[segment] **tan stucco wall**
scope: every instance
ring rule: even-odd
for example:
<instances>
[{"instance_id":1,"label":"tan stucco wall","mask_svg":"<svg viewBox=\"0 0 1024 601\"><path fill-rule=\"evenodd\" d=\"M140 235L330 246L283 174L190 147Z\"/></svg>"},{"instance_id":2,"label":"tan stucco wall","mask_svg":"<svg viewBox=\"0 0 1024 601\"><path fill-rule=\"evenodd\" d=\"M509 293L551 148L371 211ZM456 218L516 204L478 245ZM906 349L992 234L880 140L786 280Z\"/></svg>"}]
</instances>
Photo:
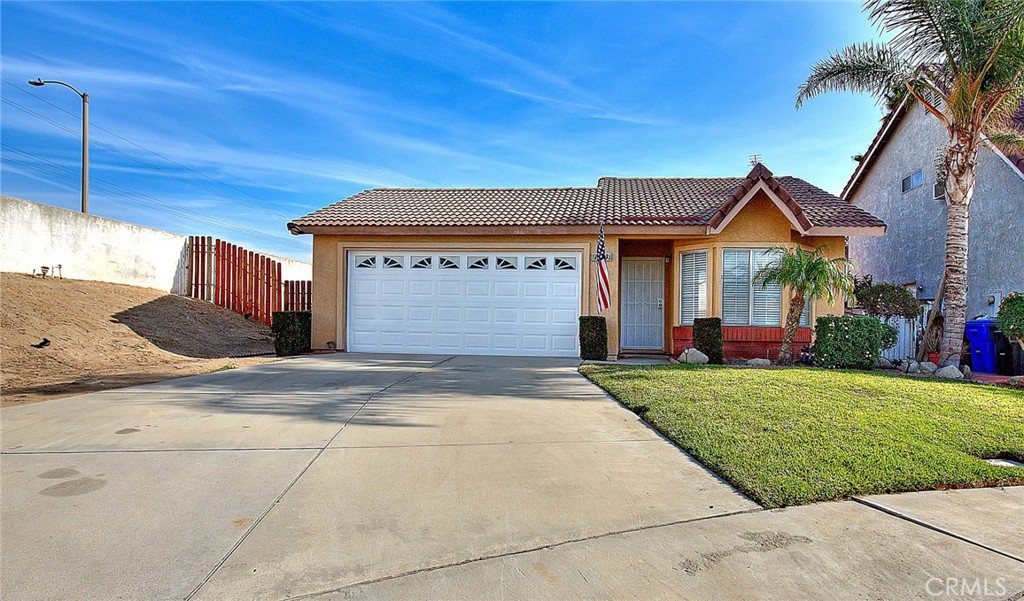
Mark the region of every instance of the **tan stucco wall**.
<instances>
[{"instance_id":1,"label":"tan stucco wall","mask_svg":"<svg viewBox=\"0 0 1024 601\"><path fill-rule=\"evenodd\" d=\"M388 250L449 249L521 252L528 251L569 251L581 253L584 259L581 266L583 280L581 315L596 315L596 269L591 257L597 242L596 229L592 235L498 235L474 236L315 235L313 246L312 344L314 349L326 349L330 340L340 351L345 349L344 300L348 250L384 249ZM843 237L824 237L804 238L792 231L790 222L768 198L754 198L719 235L674 239L668 268L671 296L665 300L668 326L678 324L679 291L676 285L679 251L705 247L709 252L708 316L720 316L721 253L724 248L753 247L800 244L810 248L827 243L829 256L844 256L845 242ZM609 355L616 356L619 348L618 298L619 294L619 236L610 235L606 237L606 249L614 256L608 267L613 305L602 314L608 319ZM842 313L842 300L832 306L820 300L815 304L813 316ZM666 327L666 349L671 346L671 327ZM789 297L784 295L782 316L788 311Z\"/></svg>"}]
</instances>

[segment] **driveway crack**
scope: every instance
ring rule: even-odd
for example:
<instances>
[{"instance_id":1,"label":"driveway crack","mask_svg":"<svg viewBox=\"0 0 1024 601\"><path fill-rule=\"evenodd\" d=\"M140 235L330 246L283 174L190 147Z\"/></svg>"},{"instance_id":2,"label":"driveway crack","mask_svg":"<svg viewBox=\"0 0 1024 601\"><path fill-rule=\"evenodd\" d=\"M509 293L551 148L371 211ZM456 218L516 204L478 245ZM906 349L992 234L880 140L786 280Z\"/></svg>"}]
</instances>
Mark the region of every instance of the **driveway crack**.
<instances>
[{"instance_id":1,"label":"driveway crack","mask_svg":"<svg viewBox=\"0 0 1024 601\"><path fill-rule=\"evenodd\" d=\"M572 544L597 540L608 537L712 520L765 511L763 508L758 507L749 509L733 511L720 514L677 520L669 522L618 530L586 536L504 553L496 553L407 571L349 584L339 587L285 598L285 601L294 601L313 598L318 596L335 593L359 586L369 585L396 579L470 564L488 560L519 556L535 552L553 549Z\"/></svg>"}]
</instances>

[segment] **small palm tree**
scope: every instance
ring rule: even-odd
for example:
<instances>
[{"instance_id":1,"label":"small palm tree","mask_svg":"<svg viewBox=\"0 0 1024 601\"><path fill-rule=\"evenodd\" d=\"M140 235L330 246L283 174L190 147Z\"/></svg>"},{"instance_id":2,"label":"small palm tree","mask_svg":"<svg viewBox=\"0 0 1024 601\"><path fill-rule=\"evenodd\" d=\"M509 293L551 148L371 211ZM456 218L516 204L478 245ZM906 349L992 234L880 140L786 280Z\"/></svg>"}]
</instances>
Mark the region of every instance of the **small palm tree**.
<instances>
[{"instance_id":1,"label":"small palm tree","mask_svg":"<svg viewBox=\"0 0 1024 601\"><path fill-rule=\"evenodd\" d=\"M758 271L754 279L766 287L775 283L787 288L793 293L786 319L784 336L778 360L779 364L789 364L792 360L792 344L798 330L800 317L807 302L817 298L823 298L832 304L840 294L853 295L855 281L850 272L851 263L846 258L830 258L824 255L828 246L823 245L810 252L798 246L792 249L778 247L771 249L779 253L778 257Z\"/></svg>"},{"instance_id":2,"label":"small palm tree","mask_svg":"<svg viewBox=\"0 0 1024 601\"><path fill-rule=\"evenodd\" d=\"M830 91L866 92L890 107L897 106L904 98L919 103L945 127L949 140L941 152L940 178L945 181L947 210L945 267L940 286L945 316L940 354L945 362L959 363L966 318L969 209L975 186L978 152L985 134L991 142L1009 149L1024 147L1024 133L1013 126L1012 118L1024 101L1024 0L865 0L862 5L872 22L892 38L883 43L854 44L815 64L808 79L799 87L796 102L798 109L805 100Z\"/></svg>"}]
</instances>

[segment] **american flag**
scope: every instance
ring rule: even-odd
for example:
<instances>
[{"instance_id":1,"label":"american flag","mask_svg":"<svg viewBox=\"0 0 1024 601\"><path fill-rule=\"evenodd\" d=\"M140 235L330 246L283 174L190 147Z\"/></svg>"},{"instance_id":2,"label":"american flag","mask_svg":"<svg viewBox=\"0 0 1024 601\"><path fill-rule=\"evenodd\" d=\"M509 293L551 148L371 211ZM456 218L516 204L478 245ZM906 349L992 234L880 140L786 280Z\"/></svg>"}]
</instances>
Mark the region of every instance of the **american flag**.
<instances>
[{"instance_id":1,"label":"american flag","mask_svg":"<svg viewBox=\"0 0 1024 601\"><path fill-rule=\"evenodd\" d=\"M604 229L602 224L599 231L597 251L595 257L598 263L597 286L597 290L598 312L601 313L610 306L610 291L608 271Z\"/></svg>"}]
</instances>

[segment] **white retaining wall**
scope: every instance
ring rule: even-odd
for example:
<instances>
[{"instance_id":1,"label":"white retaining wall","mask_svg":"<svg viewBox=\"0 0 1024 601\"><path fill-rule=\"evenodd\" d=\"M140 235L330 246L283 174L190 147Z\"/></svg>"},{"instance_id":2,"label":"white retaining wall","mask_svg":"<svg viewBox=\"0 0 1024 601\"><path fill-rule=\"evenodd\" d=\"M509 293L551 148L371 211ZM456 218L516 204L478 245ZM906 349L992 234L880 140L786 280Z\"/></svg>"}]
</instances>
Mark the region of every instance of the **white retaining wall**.
<instances>
[{"instance_id":1,"label":"white retaining wall","mask_svg":"<svg viewBox=\"0 0 1024 601\"><path fill-rule=\"evenodd\" d=\"M30 274L44 266L55 269L58 264L64 278L102 281L154 288L176 293L187 293L187 237L137 225L0 195L0 271ZM311 279L312 264L271 256L282 264L282 278L296 280Z\"/></svg>"}]
</instances>

